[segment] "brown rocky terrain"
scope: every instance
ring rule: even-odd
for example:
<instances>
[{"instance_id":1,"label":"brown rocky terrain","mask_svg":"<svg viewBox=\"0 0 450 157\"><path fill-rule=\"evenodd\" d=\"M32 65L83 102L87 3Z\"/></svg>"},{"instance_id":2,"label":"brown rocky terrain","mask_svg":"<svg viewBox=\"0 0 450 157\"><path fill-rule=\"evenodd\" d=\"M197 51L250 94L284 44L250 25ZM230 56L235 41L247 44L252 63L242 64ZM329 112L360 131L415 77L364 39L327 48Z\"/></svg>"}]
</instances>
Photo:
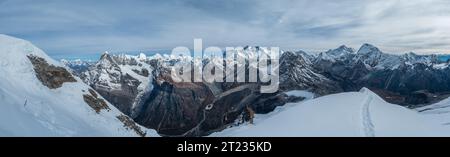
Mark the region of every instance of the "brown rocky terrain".
<instances>
[{"instance_id":1,"label":"brown rocky terrain","mask_svg":"<svg viewBox=\"0 0 450 157\"><path fill-rule=\"evenodd\" d=\"M71 82L76 82L76 80L72 75L72 74L62 67L58 67L53 65L49 65L45 59L33 55L29 55L27 56L33 65L37 77L43 84L51 89L59 88L64 84L62 83Z\"/></svg>"}]
</instances>

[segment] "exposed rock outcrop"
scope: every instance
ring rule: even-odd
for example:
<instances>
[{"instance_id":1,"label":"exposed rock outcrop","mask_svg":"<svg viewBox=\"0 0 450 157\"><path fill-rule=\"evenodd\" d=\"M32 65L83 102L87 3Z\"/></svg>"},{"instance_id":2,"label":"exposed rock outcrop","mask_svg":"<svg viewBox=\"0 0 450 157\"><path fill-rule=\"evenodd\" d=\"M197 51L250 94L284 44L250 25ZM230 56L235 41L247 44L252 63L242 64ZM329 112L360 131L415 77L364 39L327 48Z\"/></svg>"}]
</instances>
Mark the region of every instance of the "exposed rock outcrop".
<instances>
[{"instance_id":1,"label":"exposed rock outcrop","mask_svg":"<svg viewBox=\"0 0 450 157\"><path fill-rule=\"evenodd\" d=\"M37 77L43 84L44 85L51 89L61 88L63 84L67 82L76 82L76 80L66 69L62 67L58 67L53 65L49 65L45 59L32 55L27 55L27 56L31 62L34 67L35 72Z\"/></svg>"},{"instance_id":2,"label":"exposed rock outcrop","mask_svg":"<svg viewBox=\"0 0 450 157\"><path fill-rule=\"evenodd\" d=\"M105 110L109 111L110 109L106 102L102 98L98 98L98 96L95 91L94 91L91 89L89 89L89 93L91 94L84 94L83 97L84 101L92 108L97 112L95 113L100 113L101 110Z\"/></svg>"},{"instance_id":3,"label":"exposed rock outcrop","mask_svg":"<svg viewBox=\"0 0 450 157\"><path fill-rule=\"evenodd\" d=\"M142 130L133 120L134 119L132 119L125 115L120 115L116 117L123 123L125 127L132 130L136 132L136 134L140 135L141 137L145 137L146 135L147 134L143 131Z\"/></svg>"}]
</instances>

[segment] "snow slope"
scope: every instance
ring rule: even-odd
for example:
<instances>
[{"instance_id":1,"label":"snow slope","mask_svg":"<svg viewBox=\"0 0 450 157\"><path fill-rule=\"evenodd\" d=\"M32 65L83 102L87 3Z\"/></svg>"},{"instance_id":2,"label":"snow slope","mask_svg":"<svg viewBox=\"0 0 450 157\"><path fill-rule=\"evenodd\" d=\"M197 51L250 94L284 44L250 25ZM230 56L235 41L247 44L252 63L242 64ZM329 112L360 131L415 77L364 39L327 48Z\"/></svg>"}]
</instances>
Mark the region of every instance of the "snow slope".
<instances>
[{"instance_id":1,"label":"snow slope","mask_svg":"<svg viewBox=\"0 0 450 157\"><path fill-rule=\"evenodd\" d=\"M254 136L258 137L267 136L281 136L285 137L300 136L304 136L349 137L369 137L380 136L385 137L396 136L450 136L450 129L434 120L429 118L415 111L396 105L387 103L378 96L369 90L364 88L359 92L353 92L330 95L298 103L288 104L283 108L267 115L256 115L253 126L252 124L230 128L223 131L212 134L212 136Z\"/></svg>"},{"instance_id":2,"label":"snow slope","mask_svg":"<svg viewBox=\"0 0 450 157\"><path fill-rule=\"evenodd\" d=\"M435 104L415 109L416 110L425 116L426 118L436 122L450 128L450 98L448 98L444 100Z\"/></svg>"},{"instance_id":3,"label":"snow slope","mask_svg":"<svg viewBox=\"0 0 450 157\"><path fill-rule=\"evenodd\" d=\"M299 97L303 97L306 99L304 100L309 100L314 98L315 96L315 94L311 92L303 90L294 90L286 92L285 93L286 95L291 96Z\"/></svg>"},{"instance_id":4,"label":"snow slope","mask_svg":"<svg viewBox=\"0 0 450 157\"><path fill-rule=\"evenodd\" d=\"M126 127L116 116L122 115L115 107L108 103L110 110L103 110L97 113L83 100L83 94L87 94L90 87L86 85L78 78L76 78L77 82L71 83L64 83L62 87L55 89L50 89L42 84L37 78L33 66L27 56L30 54L43 58L50 64L63 67L60 63L56 62L46 55L43 51L26 41L8 36L4 35L0 35L0 115L0 136L139 136L136 132L131 129ZM147 136L157 136L156 132L142 128L141 129L147 132Z\"/></svg>"}]
</instances>

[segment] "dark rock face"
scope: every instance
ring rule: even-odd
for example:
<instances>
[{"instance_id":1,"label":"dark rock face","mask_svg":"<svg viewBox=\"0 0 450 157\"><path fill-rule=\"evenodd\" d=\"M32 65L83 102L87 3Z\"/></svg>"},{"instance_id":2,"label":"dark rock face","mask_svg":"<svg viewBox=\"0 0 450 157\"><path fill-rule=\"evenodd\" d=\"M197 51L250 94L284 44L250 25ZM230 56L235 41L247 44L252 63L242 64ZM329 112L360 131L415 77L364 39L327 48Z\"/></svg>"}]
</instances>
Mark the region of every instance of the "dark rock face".
<instances>
[{"instance_id":1,"label":"dark rock face","mask_svg":"<svg viewBox=\"0 0 450 157\"><path fill-rule=\"evenodd\" d=\"M233 91L235 92L226 93L220 96L214 101L213 106L210 110L206 111L206 119L201 125L201 129L207 131L215 130L220 129L224 127L228 124L233 123L240 114L242 114L244 108L248 100L245 99L250 96L250 99L254 99L251 89L243 88L245 89ZM235 87L238 88L240 87Z\"/></svg>"},{"instance_id":2,"label":"dark rock face","mask_svg":"<svg viewBox=\"0 0 450 157\"><path fill-rule=\"evenodd\" d=\"M386 70L374 71L367 79L367 85L379 88L383 88L388 90L402 94L408 94L417 91L422 90L426 90L432 93L441 92L447 92L450 88L450 79L446 79L450 77L450 71L447 69L442 70L440 69L435 69L432 67L419 63L409 66L402 66L397 69L391 70L390 69Z\"/></svg>"},{"instance_id":3,"label":"dark rock face","mask_svg":"<svg viewBox=\"0 0 450 157\"><path fill-rule=\"evenodd\" d=\"M118 118L116 119L119 119L124 125L127 129L130 129L136 132L139 136L144 137L146 136L146 132L142 131L142 129L133 121L134 120L125 115L120 115L116 117Z\"/></svg>"},{"instance_id":4,"label":"dark rock face","mask_svg":"<svg viewBox=\"0 0 450 157\"><path fill-rule=\"evenodd\" d=\"M305 57L301 54L290 52L286 52L281 55L280 61L280 88L285 91L292 90L309 90L314 92L320 95L324 95L334 93L341 92L342 90L337 83L327 78L323 75L317 72L317 70L312 67L312 63Z\"/></svg>"},{"instance_id":5,"label":"dark rock face","mask_svg":"<svg viewBox=\"0 0 450 157\"><path fill-rule=\"evenodd\" d=\"M46 86L51 89L54 89L62 87L63 83L70 82L76 82L76 80L65 68L61 67L57 67L53 65L49 65L45 59L33 55L29 55L26 57L28 57L34 67L34 69L36 73L37 78Z\"/></svg>"},{"instance_id":6,"label":"dark rock face","mask_svg":"<svg viewBox=\"0 0 450 157\"><path fill-rule=\"evenodd\" d=\"M427 98L429 98L428 93L427 91L418 91L414 92L407 96L405 100L405 103L412 104L426 104L430 102L431 101Z\"/></svg>"},{"instance_id":7,"label":"dark rock face","mask_svg":"<svg viewBox=\"0 0 450 157\"><path fill-rule=\"evenodd\" d=\"M215 96L207 86L201 83L173 83L165 82L160 85L156 85L152 93L147 101L141 114L135 120L144 126L155 129L164 136L201 136L210 134L214 131L222 129L235 122L238 117L246 112L245 108L250 107L257 113L267 113L273 111L275 107L284 105L288 98L277 93L273 94L262 94L256 91L260 89L253 85L245 85L236 87Z\"/></svg>"},{"instance_id":8,"label":"dark rock face","mask_svg":"<svg viewBox=\"0 0 450 157\"><path fill-rule=\"evenodd\" d=\"M238 118L238 117L247 115L248 109L252 111L257 114L261 114L270 112L274 110L277 106L281 106L285 104L288 100L286 96L279 93L260 93L259 90L260 85L256 84L245 84L247 85L238 86L234 88L224 92L216 96L215 101L211 104L212 106L210 109L206 110L206 119L201 125L201 131L204 132L202 135L206 135L215 131L222 129L227 126L233 124ZM252 120L250 119L244 119L247 120Z\"/></svg>"},{"instance_id":9,"label":"dark rock face","mask_svg":"<svg viewBox=\"0 0 450 157\"><path fill-rule=\"evenodd\" d=\"M374 71L367 77L365 82L360 85L374 88L386 90L397 94L403 96L403 101L399 102L390 102L393 103L408 106L420 105L433 103L442 99L441 96L446 95L449 91L450 87L449 83L450 71L447 69L435 69L431 67L425 65L421 63L417 63L409 66L404 65L396 69L390 70L392 69Z\"/></svg>"},{"instance_id":10,"label":"dark rock face","mask_svg":"<svg viewBox=\"0 0 450 157\"><path fill-rule=\"evenodd\" d=\"M224 83L220 82L210 83L203 82L199 83L176 83L171 80L169 67L179 60L163 60L155 59L145 60L145 63L136 61L127 57L123 57L104 54L98 62L89 68L89 69L82 78L101 95L124 113L128 115L141 125L157 130L160 134L168 136L194 136L207 135L214 131L222 129L229 125L234 124L237 119L244 116L243 120L251 120L249 111L256 113L267 113L273 111L277 106L281 106L288 102L298 101L304 98L288 97L280 92L269 94L259 93L262 83ZM132 66L132 71L137 74L144 77L148 76L152 81L152 90L147 93L139 93L137 88L141 82L122 71L121 65ZM308 64L306 68L302 63L296 63L295 67L284 66L285 69L294 68L301 71L304 68L312 69ZM320 80L327 80L318 74L312 71L310 74ZM151 74L146 68L141 68L143 64L149 64L152 70ZM314 80L304 79L318 87L322 87ZM95 102L95 96L86 96L86 99L91 102ZM300 62L306 62L301 56L297 56L296 60ZM303 80L296 78L287 78L300 83ZM131 108L137 101L141 101L137 108ZM304 84L303 89L309 89L308 84ZM299 72L286 70L286 73ZM143 94L138 100L136 95ZM284 65L291 62L285 61ZM326 88L319 88L324 91ZM290 77L296 75L287 75ZM248 72L248 65L246 69Z\"/></svg>"},{"instance_id":11,"label":"dark rock face","mask_svg":"<svg viewBox=\"0 0 450 157\"><path fill-rule=\"evenodd\" d=\"M105 110L109 111L110 109L106 102L102 99L97 97L99 96L91 89L89 89L90 94L84 94L83 97L85 102L92 108L97 112L95 113L100 113L101 110Z\"/></svg>"},{"instance_id":12,"label":"dark rock face","mask_svg":"<svg viewBox=\"0 0 450 157\"><path fill-rule=\"evenodd\" d=\"M214 100L214 96L207 86L202 83L175 83L171 80L170 75L167 71L161 73L155 77L154 84L153 83L154 88L135 119L136 121L145 126L157 130L160 134L167 135L180 135L195 127L204 118L203 109Z\"/></svg>"},{"instance_id":13,"label":"dark rock face","mask_svg":"<svg viewBox=\"0 0 450 157\"><path fill-rule=\"evenodd\" d=\"M130 69L135 73L139 75L148 77L148 70L142 67L137 66L139 61L122 56L113 56L105 53L97 63L91 66L87 72L81 74L80 78L86 83L97 91L101 95L107 100L121 111L127 115L132 115L133 105L138 102L136 100L138 96L141 92L138 88L142 82L136 78L125 72L121 69L120 65L132 66L136 69Z\"/></svg>"},{"instance_id":14,"label":"dark rock face","mask_svg":"<svg viewBox=\"0 0 450 157\"><path fill-rule=\"evenodd\" d=\"M250 108L257 113L267 113L273 111L275 107L284 105L288 100L287 96L279 93L267 94L263 94L259 92L261 84L257 83L208 83L204 82L194 83L176 83L171 80L170 73L167 67L160 66L153 73L153 89L144 104L135 120L142 125L156 130L161 134L167 136L198 136L207 135L217 130L223 129L227 126L234 123L237 118L247 112L246 108Z\"/></svg>"},{"instance_id":15,"label":"dark rock face","mask_svg":"<svg viewBox=\"0 0 450 157\"><path fill-rule=\"evenodd\" d=\"M134 72L140 75L145 77L149 77L149 71L146 69L144 68L140 70L134 69L133 70Z\"/></svg>"},{"instance_id":16,"label":"dark rock face","mask_svg":"<svg viewBox=\"0 0 450 157\"><path fill-rule=\"evenodd\" d=\"M358 84L358 82L363 82L361 79L365 77L366 75L370 73L370 72L362 61L360 61L360 60L355 63L349 63L347 59L347 61L340 61L340 60L333 62L328 61L324 60L321 60L316 62L315 67L318 71L320 73L334 81L339 84L339 87L341 87L343 91L355 91L361 89L361 88Z\"/></svg>"},{"instance_id":17,"label":"dark rock face","mask_svg":"<svg viewBox=\"0 0 450 157\"><path fill-rule=\"evenodd\" d=\"M138 93L137 87L139 86L140 82L132 77L126 74L121 76L118 83L120 84L120 88L118 89L109 88L109 86L103 86L100 84L96 84L90 85L97 91L106 99L113 104L121 111L126 114L130 115L131 113L132 108L131 107Z\"/></svg>"}]
</instances>

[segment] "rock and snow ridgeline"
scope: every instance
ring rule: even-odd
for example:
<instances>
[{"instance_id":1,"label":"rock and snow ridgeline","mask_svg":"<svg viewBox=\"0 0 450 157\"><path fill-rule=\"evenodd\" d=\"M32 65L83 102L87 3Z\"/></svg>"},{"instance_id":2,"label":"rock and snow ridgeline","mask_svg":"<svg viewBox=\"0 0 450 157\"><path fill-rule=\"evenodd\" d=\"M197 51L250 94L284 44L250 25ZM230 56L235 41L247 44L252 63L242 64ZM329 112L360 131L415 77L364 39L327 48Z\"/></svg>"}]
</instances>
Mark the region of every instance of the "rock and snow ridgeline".
<instances>
[{"instance_id":1,"label":"rock and snow ridgeline","mask_svg":"<svg viewBox=\"0 0 450 157\"><path fill-rule=\"evenodd\" d=\"M100 104L109 109L96 110L91 106L100 105L99 101L104 99L94 92L78 78L74 77L63 68L64 66L47 56L43 51L26 41L8 36L4 35L0 35L0 78L0 99L2 102L0 106L0 136L143 136L146 132L148 136L154 136L158 135L154 131L140 127L128 120L124 115L108 102L104 101ZM96 101L90 102L86 100L86 96L92 96ZM46 74L51 74L55 76L46 76Z\"/></svg>"},{"instance_id":2,"label":"rock and snow ridgeline","mask_svg":"<svg viewBox=\"0 0 450 157\"><path fill-rule=\"evenodd\" d=\"M134 99L150 91L155 83L149 78L164 79L155 76L151 65L160 63L151 62L152 59L170 61L169 57L157 56L149 57L142 55L136 57L128 56L111 56L105 53L101 61L91 65L96 69L87 72L83 80L68 73L62 64L53 60L42 51L26 41L0 34L0 93L0 136L143 136L158 136L155 130L144 128L135 123L132 118L122 113L114 106L110 104L104 96L108 92L102 93L94 90L83 82L91 83L100 87L105 87L106 91L116 90L123 91L122 86L133 92L130 96L132 110L139 106ZM413 110L386 102L379 96L365 88L358 92L339 93L316 98L331 89L336 88L332 80L317 72L312 64L325 60L335 62L350 59L363 59L364 61L354 63L363 64L362 68L389 67L393 63L398 61L396 57L387 56L371 45L366 45L357 52L353 49L344 46L319 55L318 60L311 60L317 58L301 53L284 53L285 57L285 72L282 79L289 84L316 92L312 93L305 91L287 91L285 95L307 98L301 102L289 103L283 106L264 106L265 103L277 103L282 93L272 96L252 95L258 99L269 98L267 102L261 103L259 107L268 108L276 107L274 111L267 114L256 114L252 124L245 123L211 135L214 136L370 136L450 136L449 103L449 99L436 104ZM207 113L203 111L203 117L197 117L207 125L192 124L198 128L210 127L218 123L214 117L227 110L216 110L220 103L227 104L248 92L248 89L231 93L216 89L212 90L213 85L200 85L196 84L186 85L169 84L163 80L156 83L158 91L171 92L163 89L170 87L179 91L178 95L168 98L161 99L160 107L171 109L166 111L182 109L187 113L192 114L190 106L165 106L161 103L169 102L176 99L191 100L183 97L183 92L207 89L213 91L206 94L209 99L212 93L221 96L221 92L231 94L216 98L212 97L211 102L218 103ZM410 54L402 58L407 58L409 63L424 62L435 64L433 58L422 58ZM173 121L164 123L169 127L179 125L179 122ZM234 91L240 85L229 85L230 91ZM178 117L172 114L173 119L191 117ZM54 77L46 76L46 74L56 75ZM309 75L300 75L305 71ZM155 109L156 113L165 113ZM197 95L193 101L202 96ZM324 84L329 86L319 87ZM286 91L292 90L286 87ZM154 115L145 115L150 117Z\"/></svg>"}]
</instances>

